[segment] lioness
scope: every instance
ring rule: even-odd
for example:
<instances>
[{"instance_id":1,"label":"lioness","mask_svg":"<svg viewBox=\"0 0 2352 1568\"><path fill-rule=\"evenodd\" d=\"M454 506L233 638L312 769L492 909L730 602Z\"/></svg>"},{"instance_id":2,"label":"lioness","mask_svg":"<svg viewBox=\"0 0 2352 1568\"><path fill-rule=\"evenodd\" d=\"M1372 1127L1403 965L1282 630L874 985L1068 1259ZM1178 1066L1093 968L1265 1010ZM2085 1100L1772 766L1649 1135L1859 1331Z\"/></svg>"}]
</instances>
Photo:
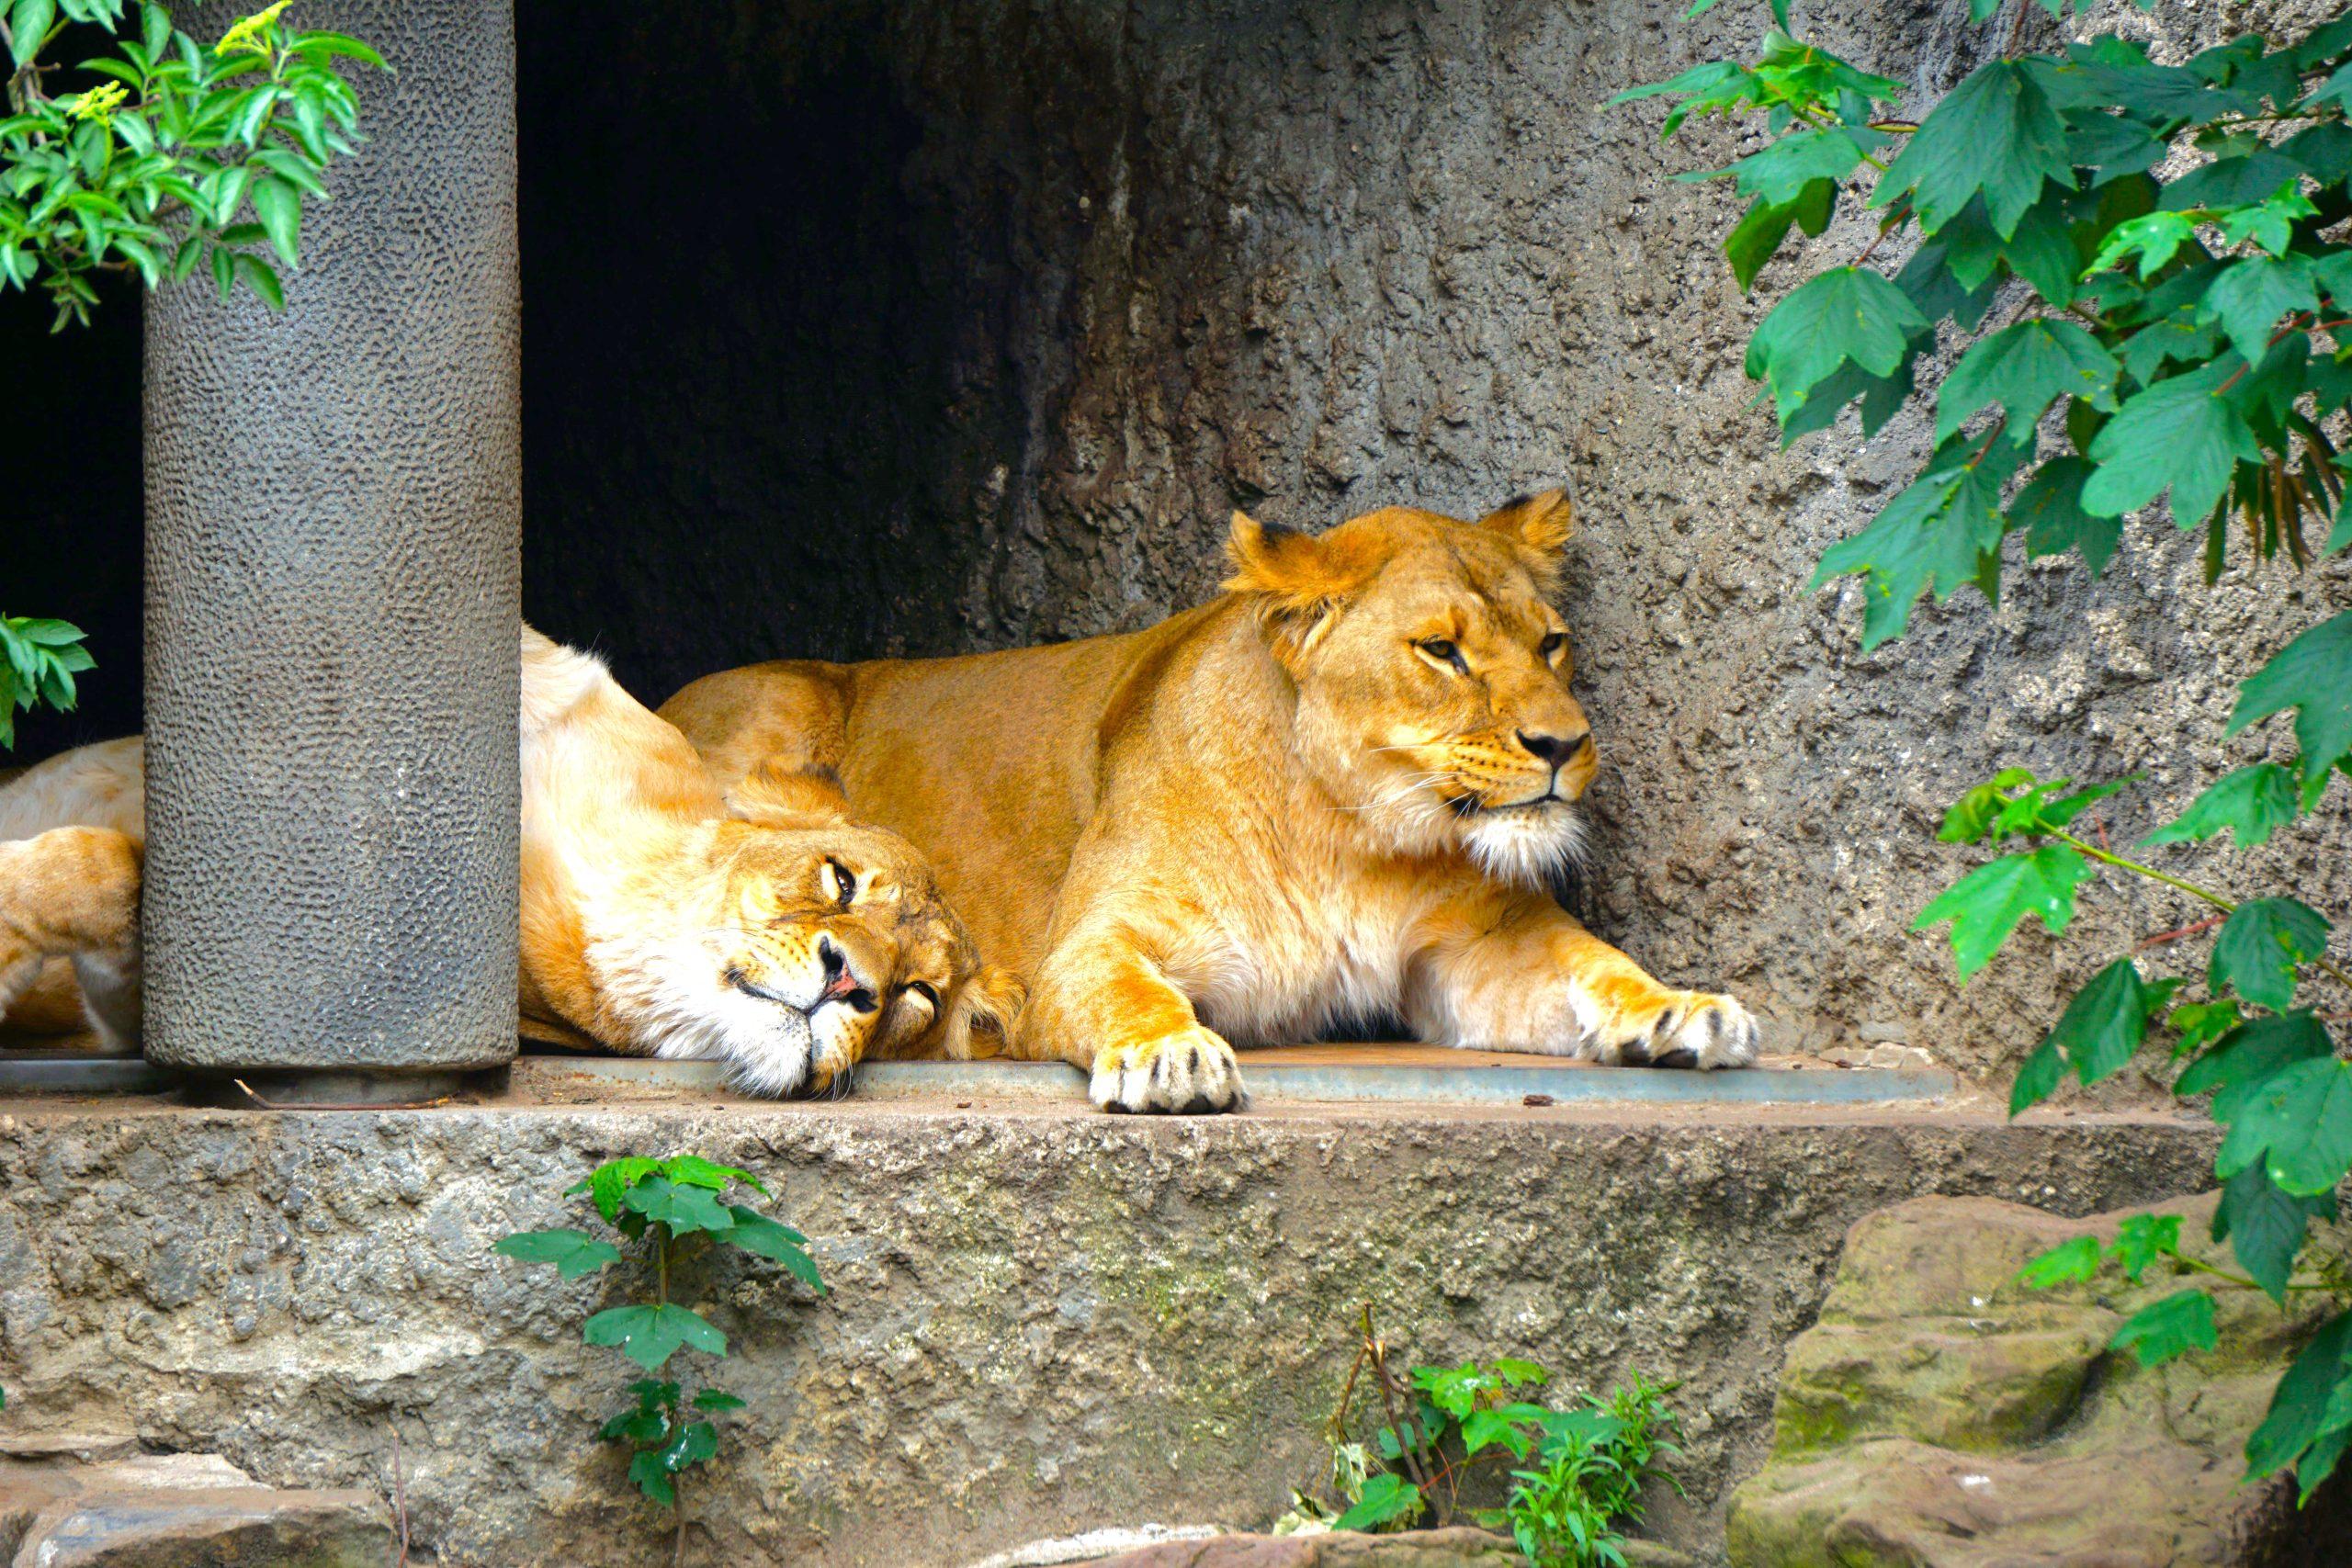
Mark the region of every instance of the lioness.
<instances>
[{"instance_id":1,"label":"lioness","mask_svg":"<svg viewBox=\"0 0 2352 1568\"><path fill-rule=\"evenodd\" d=\"M1394 1013L1436 1042L1584 1056L1601 1062L1723 1068L1754 1060L1755 1021L1730 996L1668 987L1581 927L1543 890L1546 874L1578 855L1583 836L1575 803L1598 768L1588 720L1570 692L1566 630L1550 604L1571 512L1559 491L1513 502L1476 525L1404 507L1362 515L1316 537L1233 518L1226 595L1139 633L930 662L765 663L698 680L660 710L695 743L722 784L768 766L836 766L857 809L905 834L927 854L990 959L1016 966L1032 986L1013 1049L1091 1068L1091 1099L1106 1109L1203 1112L1234 1106L1242 1089L1230 1042L1262 1043L1309 1037L1338 1021Z\"/></svg>"},{"instance_id":2,"label":"lioness","mask_svg":"<svg viewBox=\"0 0 2352 1568\"><path fill-rule=\"evenodd\" d=\"M522 880L520 1010L528 1034L594 1041L626 1054L724 1060L740 1087L768 1095L827 1089L865 1054L925 1050L971 1055L976 1032L1003 1033L1020 996L1016 979L982 966L921 856L895 833L852 824L831 775L796 769L760 769L722 795L682 738L624 692L599 661L524 626L521 635ZM1 793L0 913L0 1015L11 1014L52 956L72 956L98 1031L119 1041L137 1032L138 892L143 828L142 751L136 738L72 751L31 770Z\"/></svg>"}]
</instances>

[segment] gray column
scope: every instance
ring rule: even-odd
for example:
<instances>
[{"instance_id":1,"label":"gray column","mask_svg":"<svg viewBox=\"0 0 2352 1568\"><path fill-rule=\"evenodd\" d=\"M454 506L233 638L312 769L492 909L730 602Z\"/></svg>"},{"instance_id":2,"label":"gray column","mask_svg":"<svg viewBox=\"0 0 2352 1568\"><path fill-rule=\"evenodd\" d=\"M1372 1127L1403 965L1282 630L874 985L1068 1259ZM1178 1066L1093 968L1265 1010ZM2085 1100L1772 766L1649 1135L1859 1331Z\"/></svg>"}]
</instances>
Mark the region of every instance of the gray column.
<instances>
[{"instance_id":1,"label":"gray column","mask_svg":"<svg viewBox=\"0 0 2352 1568\"><path fill-rule=\"evenodd\" d=\"M358 73L367 144L330 177L335 199L306 212L300 272L287 276L287 310L275 316L243 290L226 307L204 281L164 290L146 315L146 1052L156 1062L194 1069L413 1074L494 1066L514 1055L518 916L519 315L512 0L308 0L288 21L348 32L378 45L399 74ZM199 6L192 32L216 33L251 4Z\"/></svg>"}]
</instances>

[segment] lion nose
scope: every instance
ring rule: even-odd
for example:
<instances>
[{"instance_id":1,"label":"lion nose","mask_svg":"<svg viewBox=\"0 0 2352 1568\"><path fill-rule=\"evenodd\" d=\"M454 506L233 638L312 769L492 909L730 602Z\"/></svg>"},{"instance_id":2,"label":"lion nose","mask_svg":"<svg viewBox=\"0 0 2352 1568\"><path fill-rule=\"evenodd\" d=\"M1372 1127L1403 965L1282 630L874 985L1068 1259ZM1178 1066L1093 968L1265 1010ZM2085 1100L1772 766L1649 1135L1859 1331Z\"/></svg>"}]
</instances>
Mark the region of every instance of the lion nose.
<instances>
[{"instance_id":1,"label":"lion nose","mask_svg":"<svg viewBox=\"0 0 2352 1568\"><path fill-rule=\"evenodd\" d=\"M1555 771L1566 765L1586 745L1589 737L1589 730L1569 738L1520 730L1517 738L1531 754L1549 763Z\"/></svg>"},{"instance_id":2,"label":"lion nose","mask_svg":"<svg viewBox=\"0 0 2352 1568\"><path fill-rule=\"evenodd\" d=\"M858 976L840 946L830 936L820 936L817 946L826 979L820 1004L836 1000L844 1001L854 1011L864 1013L873 1011L876 1005L873 990Z\"/></svg>"}]
</instances>

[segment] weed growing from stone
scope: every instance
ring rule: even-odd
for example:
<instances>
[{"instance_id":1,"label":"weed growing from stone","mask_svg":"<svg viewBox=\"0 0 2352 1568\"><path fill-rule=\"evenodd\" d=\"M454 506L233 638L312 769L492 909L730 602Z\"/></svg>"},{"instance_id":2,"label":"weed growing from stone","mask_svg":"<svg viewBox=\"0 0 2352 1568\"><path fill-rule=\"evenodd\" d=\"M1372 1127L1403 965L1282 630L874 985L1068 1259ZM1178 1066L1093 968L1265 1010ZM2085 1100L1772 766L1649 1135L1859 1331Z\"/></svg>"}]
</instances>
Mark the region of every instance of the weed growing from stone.
<instances>
[{"instance_id":1,"label":"weed growing from stone","mask_svg":"<svg viewBox=\"0 0 2352 1568\"><path fill-rule=\"evenodd\" d=\"M1664 1404L1674 1384L1652 1382L1639 1373L1605 1400L1588 1393L1558 1410L1532 1397L1551 1380L1544 1367L1516 1358L1450 1367L1418 1366L1397 1380L1367 1306L1363 1315L1361 1344L1327 1429L1332 1459L1330 1475L1321 1487L1293 1492L1293 1508L1276 1527L1277 1535L1338 1529L1382 1532L1447 1526L1464 1515L1487 1528L1508 1530L1534 1568L1624 1568L1619 1525L1642 1518L1641 1489L1653 1475L1668 1481L1657 1461L1678 1451L1670 1441L1676 1420ZM1514 1484L1501 1508L1462 1508L1464 1483L1508 1462L1527 1466L1508 1472ZM1367 1378L1384 1418L1368 1443L1356 1439L1352 1413Z\"/></svg>"},{"instance_id":2,"label":"weed growing from stone","mask_svg":"<svg viewBox=\"0 0 2352 1568\"><path fill-rule=\"evenodd\" d=\"M1664 135L1703 118L1761 118L1764 144L1703 178L1730 177L1752 204L1724 245L1738 286L1752 290L1792 231L1823 235L1838 208L1875 211L1875 233L1836 266L1811 265L1755 327L1745 364L1771 397L1784 445L1836 423L1857 399L1865 438L1909 404L1933 402L1935 450L1866 528L1823 553L1813 587L1854 575L1863 651L1903 636L1921 595L1997 594L2012 535L2028 558L2075 554L2096 578L2127 544L2126 520L2163 500L2177 528L2201 537L2204 581L2239 592L2290 592L2325 607L2335 595L2288 578L2352 546L2343 439L2352 374L2352 16L2339 6L2316 28L2246 34L2170 65L2120 28L2088 29L2069 0L2038 1L2073 37L2047 54L2023 49L2032 6L2018 0L1966 78L1935 102L1798 37L1788 0L1772 0L1755 58L1710 62L1612 99L1673 98ZM2198 918L2108 956L2018 1070L2012 1113L2042 1102L2070 1076L2092 1085L2154 1055L2179 1097L2204 1097L2223 1125L2213 1238L2230 1241L2239 1269L2222 1271L2179 1256L2177 1227L2129 1229L2112 1248L2071 1242L2028 1272L2037 1283L2083 1279L2109 1265L2134 1280L2157 1258L2219 1287L2341 1295L2312 1238L2352 1170L2352 1063L2341 1052L2352 967L2329 954L2333 922L2294 897L2237 897L2117 852L2100 818L2128 777L2079 787L2012 767L1965 793L1943 819L1943 841L2005 848L1925 906L1916 929L1946 925L1963 984L2031 919L2056 937L2074 922L2078 888L2120 874L2194 900ZM2223 774L2142 847L2231 838L2246 851L2312 811L2352 766L2352 609L2311 624L2241 682L2224 738L2269 723L2271 756ZM2305 1501L2352 1448L2352 1310L2336 1310L2297 1358L2245 1450L2248 1481L2291 1471ZM2147 1365L2216 1346L2212 1297L2191 1287L2124 1323L2112 1344ZM2144 953L2211 932L2202 998L2175 996L2191 976L2146 976ZM1972 23L1996 22L2001 0L1968 0Z\"/></svg>"},{"instance_id":3,"label":"weed growing from stone","mask_svg":"<svg viewBox=\"0 0 2352 1568\"><path fill-rule=\"evenodd\" d=\"M744 1204L728 1201L729 1190L739 1183L766 1197L766 1188L749 1172L689 1155L661 1159L628 1157L603 1164L564 1195L588 1197L604 1222L638 1253L640 1282L651 1285L651 1300L605 1308L586 1319L582 1328L586 1344L617 1348L649 1376L630 1384L632 1402L602 1425L599 1437L631 1449L628 1474L646 1497L674 1511L681 1551L685 1520L678 1496L684 1472L710 1460L718 1450L718 1428L709 1417L744 1407L741 1397L707 1383L688 1393L686 1382L658 1376L682 1348L722 1359L729 1351L724 1333L698 1314L670 1300L674 1270L695 1255L730 1246L773 1260L820 1294L825 1289L801 1234ZM513 1234L494 1243L493 1251L527 1262L553 1264L566 1280L594 1273L624 1258L622 1247L581 1230L553 1229Z\"/></svg>"}]
</instances>

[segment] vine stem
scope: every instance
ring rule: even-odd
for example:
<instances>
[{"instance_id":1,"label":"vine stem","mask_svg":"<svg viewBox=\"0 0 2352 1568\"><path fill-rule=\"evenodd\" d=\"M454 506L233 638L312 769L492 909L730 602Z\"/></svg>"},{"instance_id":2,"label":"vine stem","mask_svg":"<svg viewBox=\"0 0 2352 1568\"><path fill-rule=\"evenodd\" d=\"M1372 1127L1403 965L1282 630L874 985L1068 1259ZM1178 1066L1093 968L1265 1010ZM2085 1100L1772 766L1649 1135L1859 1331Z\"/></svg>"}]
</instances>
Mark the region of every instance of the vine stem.
<instances>
[{"instance_id":1,"label":"vine stem","mask_svg":"<svg viewBox=\"0 0 2352 1568\"><path fill-rule=\"evenodd\" d=\"M2064 830L2052 828L2050 835L2093 859L2154 880L2197 898L2228 915L2237 912L2239 904L2212 890L2112 852ZM2352 990L2352 976L2323 955L2312 959L2309 962L2346 987Z\"/></svg>"}]
</instances>

